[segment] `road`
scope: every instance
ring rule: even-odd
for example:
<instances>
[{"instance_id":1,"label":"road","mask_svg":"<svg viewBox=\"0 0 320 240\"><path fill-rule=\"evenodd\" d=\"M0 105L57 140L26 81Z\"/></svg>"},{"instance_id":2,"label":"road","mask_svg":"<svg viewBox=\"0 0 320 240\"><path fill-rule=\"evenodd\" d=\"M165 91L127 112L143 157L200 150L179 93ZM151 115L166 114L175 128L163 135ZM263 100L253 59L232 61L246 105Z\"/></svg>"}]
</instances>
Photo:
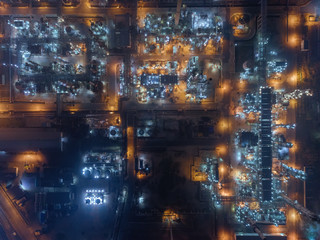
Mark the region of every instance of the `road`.
<instances>
[{"instance_id":1,"label":"road","mask_svg":"<svg viewBox=\"0 0 320 240\"><path fill-rule=\"evenodd\" d=\"M151 111L149 110L164 111L183 111L181 110L190 111L202 110L204 111L215 110L218 108L211 102L199 104L148 104L138 104L135 102L125 102L122 107L132 110ZM18 113L28 113L55 112L57 111L57 107L55 103L36 103L30 101L30 102L1 103L0 104L0 114L9 113L7 112ZM118 101L114 99L117 97L112 95L109 99L113 98L113 101L110 103L63 103L62 106L63 111L76 113L77 112L81 112L114 111L118 110ZM118 86L113 86L115 92Z\"/></svg>"},{"instance_id":2,"label":"road","mask_svg":"<svg viewBox=\"0 0 320 240\"><path fill-rule=\"evenodd\" d=\"M12 233L15 232L15 231L10 224L10 223L1 209L0 210L0 216L1 230L0 239L3 240L9 240L13 239L13 237Z\"/></svg>"},{"instance_id":3,"label":"road","mask_svg":"<svg viewBox=\"0 0 320 240\"><path fill-rule=\"evenodd\" d=\"M32 8L28 7L0 7L0 15L15 15L19 16L42 15L59 15L64 16L71 15L81 17L112 16L120 14L124 14L124 13L132 10L133 9L121 8L114 8L110 9L100 8L91 8L87 1L80 1L80 4L76 7L40 7L36 8L36 7Z\"/></svg>"},{"instance_id":4,"label":"road","mask_svg":"<svg viewBox=\"0 0 320 240\"><path fill-rule=\"evenodd\" d=\"M117 218L115 224L115 229L112 240L122 239L126 239L126 237L122 237L127 234L126 232L131 211L131 208L133 200L134 193L135 173L135 148L134 135L135 137L134 128L134 119L129 115L128 117L126 130L127 142L127 154L126 152L127 158L127 177L125 181L122 194L123 198L118 203L118 209Z\"/></svg>"},{"instance_id":5,"label":"road","mask_svg":"<svg viewBox=\"0 0 320 240\"><path fill-rule=\"evenodd\" d=\"M134 136L134 127L130 126L128 126L127 129L127 153L128 165L127 169L129 178L131 181L133 177L134 179L135 171L134 165L135 157L135 153Z\"/></svg>"},{"instance_id":6,"label":"road","mask_svg":"<svg viewBox=\"0 0 320 240\"><path fill-rule=\"evenodd\" d=\"M33 231L26 223L23 219L18 211L13 204L9 199L4 191L2 187L0 187L0 220L2 220L2 224L6 220L10 224L10 228L8 229L8 224L6 224L6 227L12 234L12 229L14 229L18 236L23 240L31 240L36 239L33 233ZM19 239L17 238L10 238L13 239Z\"/></svg>"},{"instance_id":7,"label":"road","mask_svg":"<svg viewBox=\"0 0 320 240\"><path fill-rule=\"evenodd\" d=\"M118 109L119 89L119 83L120 71L119 67L122 62L123 62L123 58L121 57L120 57L113 56L109 58L109 61L107 65L106 64L107 70L106 68L108 83L109 81L108 90L108 99L109 97L108 103L109 109L112 110L117 111Z\"/></svg>"},{"instance_id":8,"label":"road","mask_svg":"<svg viewBox=\"0 0 320 240\"><path fill-rule=\"evenodd\" d=\"M32 7L34 8L26 7L0 7L0 15L18 15L22 16L31 15L60 15L64 16L69 15L75 15L81 17L103 16L107 16L121 14L125 12L132 11L132 8L100 8L90 7L88 1L81 0L79 5L76 7ZM254 3L255 4L249 4L245 0L239 5L231 4L227 4L228 7L232 6L237 7L242 7L244 6L257 8L258 4ZM306 0L304 1L299 1L302 3L310 2L310 0ZM291 0L290 5L295 5ZM286 6L285 1L282 6ZM218 4L223 7L225 6ZM252 3L252 1L249 2ZM279 2L276 3L279 4Z\"/></svg>"},{"instance_id":9,"label":"road","mask_svg":"<svg viewBox=\"0 0 320 240\"><path fill-rule=\"evenodd\" d=\"M23 102L17 102L13 103L0 103L0 113L13 112L56 112L57 108L56 104L52 103L43 103ZM82 111L109 111L108 106L108 104L102 103L63 103L63 111L75 112Z\"/></svg>"}]
</instances>

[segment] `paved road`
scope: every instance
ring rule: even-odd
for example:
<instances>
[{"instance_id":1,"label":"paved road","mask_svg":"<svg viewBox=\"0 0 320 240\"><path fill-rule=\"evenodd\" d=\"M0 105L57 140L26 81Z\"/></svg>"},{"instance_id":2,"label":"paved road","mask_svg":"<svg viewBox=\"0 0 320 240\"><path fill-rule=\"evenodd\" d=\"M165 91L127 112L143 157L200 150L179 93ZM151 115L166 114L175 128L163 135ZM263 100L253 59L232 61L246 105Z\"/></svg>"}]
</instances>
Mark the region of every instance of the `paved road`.
<instances>
[{"instance_id":1,"label":"paved road","mask_svg":"<svg viewBox=\"0 0 320 240\"><path fill-rule=\"evenodd\" d=\"M188 111L199 110L207 111L212 110L216 110L217 106L211 102L199 104L139 104L135 102L125 102L123 105L124 108L127 108L133 111L142 110L151 111L149 110L163 111L174 110L172 111L184 110ZM13 103L0 103L0 113L16 112L25 113L40 112L56 112L57 108L56 104L52 103L43 103L21 102L17 102ZM117 101L114 100L109 103L63 103L63 111L75 112L92 111L113 111L117 110ZM117 87L113 84L114 92ZM112 96L113 99L117 96Z\"/></svg>"},{"instance_id":2,"label":"paved road","mask_svg":"<svg viewBox=\"0 0 320 240\"><path fill-rule=\"evenodd\" d=\"M119 219L117 219L118 223L117 222L116 237L118 238L113 238L113 240L122 239L127 239L123 236L127 234L126 230L128 225L129 218L131 211L131 205L133 201L134 190L135 174L135 157L134 124L134 120L130 114L127 124L127 160L128 158L127 167L127 171L128 177L125 181L126 183L124 188L125 192L123 201L119 203L119 207L121 208L120 213Z\"/></svg>"},{"instance_id":3,"label":"paved road","mask_svg":"<svg viewBox=\"0 0 320 240\"><path fill-rule=\"evenodd\" d=\"M108 100L109 109L116 111L118 110L119 88L119 82L118 80L120 76L120 71L119 67L122 62L123 62L123 58L121 57L116 57L116 56L110 58L108 63L106 67L108 68L106 69L107 75L107 79L109 79L108 93L109 101Z\"/></svg>"},{"instance_id":4,"label":"paved road","mask_svg":"<svg viewBox=\"0 0 320 240\"><path fill-rule=\"evenodd\" d=\"M1 230L0 239L3 240L9 240L13 239L13 235L12 234L15 230L13 229L5 215L1 209L0 210L0 223Z\"/></svg>"},{"instance_id":5,"label":"paved road","mask_svg":"<svg viewBox=\"0 0 320 240\"><path fill-rule=\"evenodd\" d=\"M77 7L61 7L55 8L57 7L40 7L36 8L36 7L32 8L28 7L0 7L0 15L15 15L19 16L40 15L60 15L64 16L68 15L72 15L80 17L106 16L111 16L125 13L133 9L119 8L106 9L102 8L91 8L87 2L87 1L82 0Z\"/></svg>"},{"instance_id":6,"label":"paved road","mask_svg":"<svg viewBox=\"0 0 320 240\"><path fill-rule=\"evenodd\" d=\"M131 11L133 9L123 8L91 8L87 1L81 0L79 5L76 7L40 7L36 8L36 7L32 8L28 7L5 7L7 8L1 7L0 10L0 15L19 15L23 16L30 15L63 15L61 16L70 15L75 15L81 17L104 16L108 16L113 15L122 14L127 11ZM248 6L259 7L259 4L254 3L256 4L241 3L241 7L245 6L250 7ZM236 5L232 4L227 4L228 7L236 7ZM310 0L306 0L301 3L310 2ZM290 5L294 5L291 2ZM283 6L287 6L284 3Z\"/></svg>"},{"instance_id":7,"label":"paved road","mask_svg":"<svg viewBox=\"0 0 320 240\"><path fill-rule=\"evenodd\" d=\"M58 109L57 108L56 104L52 103L42 103L22 102L17 102L13 103L0 103L0 113L11 112L54 112ZM66 111L74 112L83 111L108 111L109 109L108 104L102 103L63 103L63 110Z\"/></svg>"},{"instance_id":8,"label":"paved road","mask_svg":"<svg viewBox=\"0 0 320 240\"><path fill-rule=\"evenodd\" d=\"M128 163L127 170L128 176L130 180L134 180L135 172L134 162L135 160L135 153L134 132L134 126L128 126L127 129L127 155Z\"/></svg>"},{"instance_id":9,"label":"paved road","mask_svg":"<svg viewBox=\"0 0 320 240\"><path fill-rule=\"evenodd\" d=\"M2 219L6 218L7 220L20 238L21 239L24 240L32 240L36 239L34 235L33 236L33 231L25 222L18 211L13 204L9 199L4 191L2 187L0 187L0 210L1 208L0 215L0 219ZM15 239L19 239L19 238L12 238Z\"/></svg>"}]
</instances>

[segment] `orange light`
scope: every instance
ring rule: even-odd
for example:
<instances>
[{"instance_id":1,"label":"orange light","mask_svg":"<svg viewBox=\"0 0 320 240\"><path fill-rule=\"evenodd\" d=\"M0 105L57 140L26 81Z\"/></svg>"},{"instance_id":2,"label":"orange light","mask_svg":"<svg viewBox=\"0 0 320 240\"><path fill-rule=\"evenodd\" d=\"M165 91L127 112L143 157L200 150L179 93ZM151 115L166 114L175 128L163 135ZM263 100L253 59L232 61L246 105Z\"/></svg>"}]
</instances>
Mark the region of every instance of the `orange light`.
<instances>
[{"instance_id":1,"label":"orange light","mask_svg":"<svg viewBox=\"0 0 320 240\"><path fill-rule=\"evenodd\" d=\"M297 82L297 74L295 73L291 75L288 79L288 83L293 86L296 86Z\"/></svg>"},{"instance_id":2,"label":"orange light","mask_svg":"<svg viewBox=\"0 0 320 240\"><path fill-rule=\"evenodd\" d=\"M298 220L299 222L299 214L296 212L297 211L291 208L287 213L287 218L289 222L289 223L293 224L297 222Z\"/></svg>"},{"instance_id":3,"label":"orange light","mask_svg":"<svg viewBox=\"0 0 320 240\"><path fill-rule=\"evenodd\" d=\"M179 215L172 210L170 209L166 209L168 210L165 210L162 217L162 221L165 222L170 222L175 221L179 219Z\"/></svg>"},{"instance_id":4,"label":"orange light","mask_svg":"<svg viewBox=\"0 0 320 240\"><path fill-rule=\"evenodd\" d=\"M218 239L229 240L233 240L234 238L234 233L230 232L230 230L220 229L219 228L218 235Z\"/></svg>"},{"instance_id":5,"label":"orange light","mask_svg":"<svg viewBox=\"0 0 320 240\"><path fill-rule=\"evenodd\" d=\"M250 123L251 123L255 122L256 118L256 114L254 112L250 112L247 117L247 121Z\"/></svg>"},{"instance_id":6,"label":"orange light","mask_svg":"<svg viewBox=\"0 0 320 240\"><path fill-rule=\"evenodd\" d=\"M289 104L290 107L294 109L297 108L298 101L295 99L290 99Z\"/></svg>"},{"instance_id":7,"label":"orange light","mask_svg":"<svg viewBox=\"0 0 320 240\"><path fill-rule=\"evenodd\" d=\"M238 83L238 87L241 88L245 88L247 84L247 81L242 79L240 79L240 81Z\"/></svg>"},{"instance_id":8,"label":"orange light","mask_svg":"<svg viewBox=\"0 0 320 240\"><path fill-rule=\"evenodd\" d=\"M296 34L291 34L288 39L288 45L291 47L296 47L298 44L298 35Z\"/></svg>"},{"instance_id":9,"label":"orange light","mask_svg":"<svg viewBox=\"0 0 320 240\"><path fill-rule=\"evenodd\" d=\"M144 177L145 179L147 175L144 173L140 171L138 171L137 174L137 178L140 180L144 179Z\"/></svg>"},{"instance_id":10,"label":"orange light","mask_svg":"<svg viewBox=\"0 0 320 240\"><path fill-rule=\"evenodd\" d=\"M232 191L231 190L223 189L220 191L221 196L232 196Z\"/></svg>"},{"instance_id":11,"label":"orange light","mask_svg":"<svg viewBox=\"0 0 320 240\"><path fill-rule=\"evenodd\" d=\"M220 145L216 147L216 149L219 155L223 155L227 154L227 146L225 145Z\"/></svg>"},{"instance_id":12,"label":"orange light","mask_svg":"<svg viewBox=\"0 0 320 240\"><path fill-rule=\"evenodd\" d=\"M288 19L288 23L289 27L294 27L299 24L299 17L296 15L289 15Z\"/></svg>"},{"instance_id":13,"label":"orange light","mask_svg":"<svg viewBox=\"0 0 320 240\"><path fill-rule=\"evenodd\" d=\"M295 151L296 153L298 149L298 145L296 141L292 140L289 141L293 144L293 145L291 149L291 151L295 153Z\"/></svg>"},{"instance_id":14,"label":"orange light","mask_svg":"<svg viewBox=\"0 0 320 240\"><path fill-rule=\"evenodd\" d=\"M46 160L44 156L41 152L31 151L24 151L26 152L22 152L16 155L15 160L20 161L18 162L31 163L36 163L34 162L42 163L46 162Z\"/></svg>"},{"instance_id":15,"label":"orange light","mask_svg":"<svg viewBox=\"0 0 320 240\"><path fill-rule=\"evenodd\" d=\"M229 84L225 82L222 84L222 89L224 92L228 92L231 88Z\"/></svg>"},{"instance_id":16,"label":"orange light","mask_svg":"<svg viewBox=\"0 0 320 240\"><path fill-rule=\"evenodd\" d=\"M287 238L288 236L288 240L298 240L298 237L296 233L292 231L289 233L288 232Z\"/></svg>"},{"instance_id":17,"label":"orange light","mask_svg":"<svg viewBox=\"0 0 320 240\"><path fill-rule=\"evenodd\" d=\"M127 130L128 143L127 146L127 158L129 158L129 159L134 157L134 131L133 127L128 127Z\"/></svg>"},{"instance_id":18,"label":"orange light","mask_svg":"<svg viewBox=\"0 0 320 240\"><path fill-rule=\"evenodd\" d=\"M223 133L228 130L229 126L229 122L228 119L226 119L222 118L218 123L217 130L221 133Z\"/></svg>"}]
</instances>

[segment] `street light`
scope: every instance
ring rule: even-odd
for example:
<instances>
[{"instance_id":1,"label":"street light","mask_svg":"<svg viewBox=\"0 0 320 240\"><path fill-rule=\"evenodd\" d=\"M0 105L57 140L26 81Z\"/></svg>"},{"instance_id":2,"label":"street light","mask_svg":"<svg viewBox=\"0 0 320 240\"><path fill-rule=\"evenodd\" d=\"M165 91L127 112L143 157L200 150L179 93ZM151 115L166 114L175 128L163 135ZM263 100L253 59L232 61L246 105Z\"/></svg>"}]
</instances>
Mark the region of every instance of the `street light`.
<instances>
[{"instance_id":1,"label":"street light","mask_svg":"<svg viewBox=\"0 0 320 240\"><path fill-rule=\"evenodd\" d=\"M299 19L297 15L289 15L288 19L288 23L289 27L296 27L294 26L298 25L299 21Z\"/></svg>"},{"instance_id":2,"label":"street light","mask_svg":"<svg viewBox=\"0 0 320 240\"><path fill-rule=\"evenodd\" d=\"M218 131L222 133L225 133L226 130L228 130L228 126L229 124L228 119L224 118L222 118L218 123Z\"/></svg>"},{"instance_id":3,"label":"street light","mask_svg":"<svg viewBox=\"0 0 320 240\"><path fill-rule=\"evenodd\" d=\"M223 174L225 170L223 165L222 164L220 168L221 174Z\"/></svg>"},{"instance_id":4,"label":"street light","mask_svg":"<svg viewBox=\"0 0 320 240\"><path fill-rule=\"evenodd\" d=\"M289 84L295 86L296 86L297 82L297 73L295 73L291 75L288 79Z\"/></svg>"},{"instance_id":5,"label":"street light","mask_svg":"<svg viewBox=\"0 0 320 240\"><path fill-rule=\"evenodd\" d=\"M228 154L227 153L227 146L225 145L220 145L216 147L217 152L219 156L222 155Z\"/></svg>"},{"instance_id":6,"label":"street light","mask_svg":"<svg viewBox=\"0 0 320 240\"><path fill-rule=\"evenodd\" d=\"M298 35L296 34L292 34L289 36L288 43L289 47L292 47L293 48L297 46L298 42Z\"/></svg>"}]
</instances>

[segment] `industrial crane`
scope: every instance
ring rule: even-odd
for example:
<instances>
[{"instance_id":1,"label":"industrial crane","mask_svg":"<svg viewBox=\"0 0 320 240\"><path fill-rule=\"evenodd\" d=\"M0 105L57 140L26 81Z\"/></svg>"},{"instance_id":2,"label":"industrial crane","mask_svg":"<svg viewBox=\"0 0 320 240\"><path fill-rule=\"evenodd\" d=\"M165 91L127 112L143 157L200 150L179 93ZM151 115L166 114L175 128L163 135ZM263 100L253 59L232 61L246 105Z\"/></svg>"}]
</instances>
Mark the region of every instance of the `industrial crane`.
<instances>
[{"instance_id":1,"label":"industrial crane","mask_svg":"<svg viewBox=\"0 0 320 240\"><path fill-rule=\"evenodd\" d=\"M259 35L258 42L259 40L258 47L258 57L259 55L258 64L258 78L261 85L265 85L266 83L266 65L267 67L266 60L266 46L267 40L266 36L267 20L267 0L261 0L260 2L261 6L261 10L260 8L261 13L260 17L258 19L258 25Z\"/></svg>"},{"instance_id":2,"label":"industrial crane","mask_svg":"<svg viewBox=\"0 0 320 240\"><path fill-rule=\"evenodd\" d=\"M252 219L248 218L246 219L247 221L253 229L253 231L257 233L259 236L261 240L266 240L266 237L265 237L260 229Z\"/></svg>"},{"instance_id":3,"label":"industrial crane","mask_svg":"<svg viewBox=\"0 0 320 240\"><path fill-rule=\"evenodd\" d=\"M175 17L175 26L178 26L180 18L180 14L181 10L182 0L178 0L177 5Z\"/></svg>"},{"instance_id":4,"label":"industrial crane","mask_svg":"<svg viewBox=\"0 0 320 240\"><path fill-rule=\"evenodd\" d=\"M282 199L289 205L295 209L300 213L307 217L313 221L320 222L320 216L314 213L302 206L296 201L291 200L290 198L285 195L282 195Z\"/></svg>"},{"instance_id":5,"label":"industrial crane","mask_svg":"<svg viewBox=\"0 0 320 240\"><path fill-rule=\"evenodd\" d=\"M283 163L281 163L281 167L282 166L284 171L294 177L301 180L305 181L306 179L306 175L305 171L304 171L290 167L287 165Z\"/></svg>"}]
</instances>

